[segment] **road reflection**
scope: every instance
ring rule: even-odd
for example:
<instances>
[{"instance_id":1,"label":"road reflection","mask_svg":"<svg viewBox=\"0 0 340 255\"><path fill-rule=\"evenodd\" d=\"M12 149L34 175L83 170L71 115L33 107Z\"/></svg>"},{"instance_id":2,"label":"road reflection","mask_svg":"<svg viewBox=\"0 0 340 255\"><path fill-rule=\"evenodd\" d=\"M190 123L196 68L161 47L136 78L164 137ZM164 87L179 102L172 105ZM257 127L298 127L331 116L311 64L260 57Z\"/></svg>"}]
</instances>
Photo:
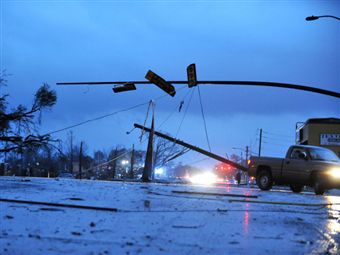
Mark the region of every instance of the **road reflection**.
<instances>
[{"instance_id":1,"label":"road reflection","mask_svg":"<svg viewBox=\"0 0 340 255\"><path fill-rule=\"evenodd\" d=\"M247 236L249 232L249 219L250 215L249 210L250 206L247 202L245 205L245 209L243 221L243 226L244 234Z\"/></svg>"},{"instance_id":2,"label":"road reflection","mask_svg":"<svg viewBox=\"0 0 340 255\"><path fill-rule=\"evenodd\" d=\"M328 208L329 218L326 223L324 235L327 240L328 244L327 246L331 248L327 251L331 254L339 254L340 251L338 242L332 238L335 236L339 236L340 234L340 197L336 196L325 196L326 200L329 205L326 207Z\"/></svg>"},{"instance_id":3,"label":"road reflection","mask_svg":"<svg viewBox=\"0 0 340 255\"><path fill-rule=\"evenodd\" d=\"M330 218L330 219L328 222L327 227L326 225L329 234L336 235L340 234L340 197L336 196L326 196L327 203L331 204L328 207L328 211Z\"/></svg>"}]
</instances>

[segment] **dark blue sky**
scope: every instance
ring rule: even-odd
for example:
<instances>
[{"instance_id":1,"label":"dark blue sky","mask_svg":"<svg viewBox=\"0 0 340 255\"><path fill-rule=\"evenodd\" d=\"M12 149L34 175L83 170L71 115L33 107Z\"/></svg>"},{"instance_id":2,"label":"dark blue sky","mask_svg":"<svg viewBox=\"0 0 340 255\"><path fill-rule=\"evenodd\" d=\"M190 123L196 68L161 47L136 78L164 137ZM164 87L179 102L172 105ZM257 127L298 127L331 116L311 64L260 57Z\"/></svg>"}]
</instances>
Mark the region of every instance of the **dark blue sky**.
<instances>
[{"instance_id":1,"label":"dark blue sky","mask_svg":"<svg viewBox=\"0 0 340 255\"><path fill-rule=\"evenodd\" d=\"M186 79L186 65L196 63L199 80L254 80L284 82L317 87L340 92L340 22L332 19L322 19L312 22L305 22L305 16L327 14L340 16L340 1L303 1L1 1L1 67L11 74L6 92L10 92L12 105L20 103L29 104L35 91L44 81L58 92L58 103L51 111L44 114L41 131L46 132L122 109L160 96L165 93L152 85L139 85L137 91L122 94L113 94L110 86L96 87L81 86L75 87L55 86L56 82L77 81L143 80L147 70L151 69L169 80ZM232 147L252 146L252 150L257 151L256 131L261 128L268 132L263 149L265 155L283 155L288 145L294 142L295 122L317 117L340 117L340 103L337 99L311 93L277 88L202 86L201 90L212 150L218 154L233 153ZM146 106L73 129L78 141L86 140L91 151L95 149L108 149L117 143L130 146L135 142L136 148L144 148L145 144L140 145L137 140L139 132L125 135L135 122L143 123L146 112ZM178 137L199 146L207 148L197 92L196 91ZM189 89L179 90L175 98L168 97L156 102L156 127L176 109ZM185 111L175 113L160 129L174 135ZM192 153L185 158L190 162L204 157ZM56 136L65 137L65 132ZM184 107L188 104L187 96Z\"/></svg>"}]
</instances>

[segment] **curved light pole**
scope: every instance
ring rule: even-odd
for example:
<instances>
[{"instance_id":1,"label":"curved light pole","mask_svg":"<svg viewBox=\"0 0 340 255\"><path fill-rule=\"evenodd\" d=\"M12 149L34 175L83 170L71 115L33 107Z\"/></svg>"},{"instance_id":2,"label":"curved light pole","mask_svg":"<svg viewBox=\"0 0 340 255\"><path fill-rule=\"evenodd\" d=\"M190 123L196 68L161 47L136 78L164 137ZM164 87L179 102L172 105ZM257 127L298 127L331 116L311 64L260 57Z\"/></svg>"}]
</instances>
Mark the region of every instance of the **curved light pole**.
<instances>
[{"instance_id":1,"label":"curved light pole","mask_svg":"<svg viewBox=\"0 0 340 255\"><path fill-rule=\"evenodd\" d=\"M340 18L332 15L323 15L321 16L309 16L305 18L307 22L308 21L312 21L316 20L320 18L333 18L339 20L340 20Z\"/></svg>"},{"instance_id":2,"label":"curved light pole","mask_svg":"<svg viewBox=\"0 0 340 255\"><path fill-rule=\"evenodd\" d=\"M176 93L175 87L171 84L188 84L189 88L199 85L235 85L256 86L275 87L284 88L307 91L326 95L338 98L340 98L340 93L334 91L330 91L318 88L301 85L292 84L275 82L255 81L198 81L196 77L196 73L195 64L190 64L187 69L188 81L167 81L161 77L150 70L147 73L145 77L148 81L134 81L126 82L120 81L98 82L58 82L57 85L110 85L114 84L123 86L115 87L113 89L114 93L132 90L136 90L135 84L152 84L157 85L161 89L173 97Z\"/></svg>"}]
</instances>

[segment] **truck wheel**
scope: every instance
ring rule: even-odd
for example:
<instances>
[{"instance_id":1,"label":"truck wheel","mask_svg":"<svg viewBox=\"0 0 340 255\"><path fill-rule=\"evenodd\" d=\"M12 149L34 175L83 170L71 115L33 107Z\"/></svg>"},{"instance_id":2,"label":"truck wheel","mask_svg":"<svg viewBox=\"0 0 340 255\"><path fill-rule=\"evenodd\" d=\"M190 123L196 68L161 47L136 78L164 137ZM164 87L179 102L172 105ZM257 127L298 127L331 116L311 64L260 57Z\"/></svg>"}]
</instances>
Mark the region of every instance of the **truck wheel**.
<instances>
[{"instance_id":1,"label":"truck wheel","mask_svg":"<svg viewBox=\"0 0 340 255\"><path fill-rule=\"evenodd\" d=\"M324 186L320 181L321 180L316 180L314 184L314 190L316 195L323 195L325 191L325 187Z\"/></svg>"},{"instance_id":2,"label":"truck wheel","mask_svg":"<svg viewBox=\"0 0 340 255\"><path fill-rule=\"evenodd\" d=\"M295 193L299 193L303 191L304 187L303 185L298 185L294 184L296 185L290 185L291 190Z\"/></svg>"},{"instance_id":3,"label":"truck wheel","mask_svg":"<svg viewBox=\"0 0 340 255\"><path fill-rule=\"evenodd\" d=\"M270 171L266 170L263 170L259 172L256 179L258 187L262 190L270 190L272 187L273 183L273 179L271 174Z\"/></svg>"}]
</instances>

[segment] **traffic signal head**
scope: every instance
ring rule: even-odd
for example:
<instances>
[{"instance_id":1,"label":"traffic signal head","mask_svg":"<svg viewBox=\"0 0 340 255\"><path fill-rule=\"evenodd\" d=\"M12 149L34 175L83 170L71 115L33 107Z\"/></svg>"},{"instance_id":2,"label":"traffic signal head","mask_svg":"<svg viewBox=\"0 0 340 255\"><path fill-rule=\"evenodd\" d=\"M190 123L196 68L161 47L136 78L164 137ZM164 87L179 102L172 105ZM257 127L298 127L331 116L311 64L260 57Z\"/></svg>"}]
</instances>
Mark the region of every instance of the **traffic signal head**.
<instances>
[{"instance_id":1,"label":"traffic signal head","mask_svg":"<svg viewBox=\"0 0 340 255\"><path fill-rule=\"evenodd\" d=\"M112 88L115 94L116 93L123 92L127 91L136 90L136 87L134 83L126 83L122 85L117 85Z\"/></svg>"},{"instance_id":2,"label":"traffic signal head","mask_svg":"<svg viewBox=\"0 0 340 255\"><path fill-rule=\"evenodd\" d=\"M193 87L197 85L197 80L196 69L195 64L190 64L187 68L187 72L188 84L189 88Z\"/></svg>"},{"instance_id":3,"label":"traffic signal head","mask_svg":"<svg viewBox=\"0 0 340 255\"><path fill-rule=\"evenodd\" d=\"M155 73L150 70L149 70L146 75L145 78L150 81L150 82L154 84L167 93L171 96L174 97L176 93L174 86L172 85L168 82L163 79L163 78L159 76Z\"/></svg>"}]
</instances>

